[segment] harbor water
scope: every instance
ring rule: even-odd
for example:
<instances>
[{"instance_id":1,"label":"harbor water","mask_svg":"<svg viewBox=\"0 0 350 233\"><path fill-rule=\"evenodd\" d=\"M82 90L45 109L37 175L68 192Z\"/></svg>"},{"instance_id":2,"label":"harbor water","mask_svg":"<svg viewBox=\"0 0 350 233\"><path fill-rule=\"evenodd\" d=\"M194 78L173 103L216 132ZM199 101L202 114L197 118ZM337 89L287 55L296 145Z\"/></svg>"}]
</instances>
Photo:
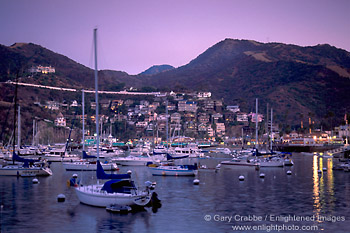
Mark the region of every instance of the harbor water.
<instances>
[{"instance_id":1,"label":"harbor water","mask_svg":"<svg viewBox=\"0 0 350 233\"><path fill-rule=\"evenodd\" d=\"M32 183L33 177L0 177L1 211L0 216L1 232L58 232L191 232L349 232L350 216L350 173L332 170L333 163L332 159L320 158L316 156L309 156L293 153L294 166L279 168L240 168L215 170L216 165L223 159L215 158L195 159L198 164L206 165L208 169L201 169L198 174L199 185L193 185L194 177L174 177L152 176L147 167L120 167L120 174L131 169L133 178L140 187L147 181L158 183L155 190L162 204L160 208L145 207L145 210L123 214L110 213L103 208L92 207L79 203L73 187L68 187L67 182L74 173L78 174L78 179L85 184L95 182L95 172L81 172L65 171L61 163L52 163L51 168L54 174L49 177L38 177L39 184ZM60 194L64 194L67 199L63 202L58 202L56 197ZM244 181L240 181L238 177L244 175ZM259 173L264 173L266 177L260 178ZM287 171L292 171L288 176Z\"/></svg>"}]
</instances>

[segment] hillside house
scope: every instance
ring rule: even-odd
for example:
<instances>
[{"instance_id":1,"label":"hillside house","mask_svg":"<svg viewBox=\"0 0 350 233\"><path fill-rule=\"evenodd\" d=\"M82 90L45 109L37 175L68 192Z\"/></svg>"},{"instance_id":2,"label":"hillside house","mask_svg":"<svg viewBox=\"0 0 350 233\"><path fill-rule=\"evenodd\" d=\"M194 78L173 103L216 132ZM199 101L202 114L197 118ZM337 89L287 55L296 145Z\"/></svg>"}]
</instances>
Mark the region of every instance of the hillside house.
<instances>
[{"instance_id":1,"label":"hillside house","mask_svg":"<svg viewBox=\"0 0 350 233\"><path fill-rule=\"evenodd\" d=\"M61 112L57 115L57 116L55 120L55 126L62 127L66 127L66 120Z\"/></svg>"}]
</instances>

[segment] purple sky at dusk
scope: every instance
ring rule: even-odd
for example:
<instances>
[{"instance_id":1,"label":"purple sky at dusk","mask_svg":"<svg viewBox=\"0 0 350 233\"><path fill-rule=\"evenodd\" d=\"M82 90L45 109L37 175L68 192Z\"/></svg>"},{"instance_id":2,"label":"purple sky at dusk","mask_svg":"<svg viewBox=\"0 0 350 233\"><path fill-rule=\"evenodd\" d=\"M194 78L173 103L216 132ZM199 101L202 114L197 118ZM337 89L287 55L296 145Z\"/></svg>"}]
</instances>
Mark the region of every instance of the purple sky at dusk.
<instances>
[{"instance_id":1,"label":"purple sky at dusk","mask_svg":"<svg viewBox=\"0 0 350 233\"><path fill-rule=\"evenodd\" d=\"M99 69L108 69L124 71L130 74L138 74L153 65L168 64L177 67L188 63L204 51L218 42L227 38L255 40L261 42L277 42L307 46L327 43L334 46L350 51L350 1L346 0L227 0L103 0L99 1L79 0L62 0L58 1L38 0L0 0L0 44L8 46L16 42L32 42L64 55L84 65L92 67L93 28L98 27Z\"/></svg>"}]
</instances>

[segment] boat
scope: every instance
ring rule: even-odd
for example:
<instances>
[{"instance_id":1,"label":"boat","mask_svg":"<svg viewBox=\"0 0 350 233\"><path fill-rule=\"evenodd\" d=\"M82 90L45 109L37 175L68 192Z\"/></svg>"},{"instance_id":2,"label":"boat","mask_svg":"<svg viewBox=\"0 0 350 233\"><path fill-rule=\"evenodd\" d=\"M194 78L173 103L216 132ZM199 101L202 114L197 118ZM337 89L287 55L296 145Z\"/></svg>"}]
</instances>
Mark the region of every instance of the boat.
<instances>
[{"instance_id":1,"label":"boat","mask_svg":"<svg viewBox=\"0 0 350 233\"><path fill-rule=\"evenodd\" d=\"M148 166L151 173L155 176L193 176L197 175L198 171L198 167L197 164L191 165L175 165L174 160L178 159L182 159L184 157L173 157L169 154L167 154L167 158L168 162L166 163L161 163L160 165L152 164Z\"/></svg>"},{"instance_id":2,"label":"boat","mask_svg":"<svg viewBox=\"0 0 350 233\"><path fill-rule=\"evenodd\" d=\"M226 168L241 167L255 167L259 166L259 164L256 160L252 159L246 158L235 157L228 161L222 161L220 167Z\"/></svg>"},{"instance_id":3,"label":"boat","mask_svg":"<svg viewBox=\"0 0 350 233\"><path fill-rule=\"evenodd\" d=\"M79 159L80 158L73 154L68 154L66 150L66 146L65 145L63 146L57 146L53 148L52 148L48 151L45 152L44 158L49 162L61 162L70 161L74 161Z\"/></svg>"},{"instance_id":4,"label":"boat","mask_svg":"<svg viewBox=\"0 0 350 233\"><path fill-rule=\"evenodd\" d=\"M152 193L151 187L146 185L145 189L140 189L136 187L134 182L131 178L131 174L106 174L104 171L99 159L99 131L98 98L98 83L97 60L97 29L94 29L95 64L95 90L96 112L96 126L97 166L96 173L97 181L95 184L83 185L81 184L74 189L80 202L89 205L99 207L106 207L115 204L115 205L130 206L145 206L150 202ZM100 181L109 179L104 183L100 185Z\"/></svg>"},{"instance_id":5,"label":"boat","mask_svg":"<svg viewBox=\"0 0 350 233\"><path fill-rule=\"evenodd\" d=\"M15 136L16 130L15 131L16 126L17 92L17 77L16 80L15 92L14 103L14 122L13 120L14 138L12 148L12 164L8 164L8 163L4 161L0 168L0 176L48 176L52 175L52 172L45 161L42 161L38 159L25 159L19 156L16 152L16 147L15 142L16 134ZM20 108L18 105L18 136L19 134L18 141L18 148L20 148Z\"/></svg>"},{"instance_id":6,"label":"boat","mask_svg":"<svg viewBox=\"0 0 350 233\"><path fill-rule=\"evenodd\" d=\"M138 189L135 185L133 180L131 180L131 174L106 174L103 169L98 159L97 161L97 169L96 174L98 180L107 179L110 180L102 184L96 183L98 184L86 185L82 185L75 187L75 190L79 200L81 203L93 206L100 207L107 207L111 205L134 206L145 206L150 202L152 193L149 187L147 186L143 189Z\"/></svg>"},{"instance_id":7,"label":"boat","mask_svg":"<svg viewBox=\"0 0 350 233\"><path fill-rule=\"evenodd\" d=\"M271 157L259 158L255 161L259 164L260 167L283 167L285 162L283 158L276 156L269 156Z\"/></svg>"},{"instance_id":8,"label":"boat","mask_svg":"<svg viewBox=\"0 0 350 233\"><path fill-rule=\"evenodd\" d=\"M95 161L76 161L74 162L67 162L63 163L63 167L68 171L96 171L97 169L97 162ZM117 164L108 162L109 163L102 163L101 166L102 166L104 170L112 171L119 170Z\"/></svg>"},{"instance_id":9,"label":"boat","mask_svg":"<svg viewBox=\"0 0 350 233\"><path fill-rule=\"evenodd\" d=\"M158 166L149 166L150 172L151 170L152 175L157 176L194 176L198 173L198 169L196 165L162 165Z\"/></svg>"},{"instance_id":10,"label":"boat","mask_svg":"<svg viewBox=\"0 0 350 233\"><path fill-rule=\"evenodd\" d=\"M128 166L145 166L150 163L153 163L157 161L160 162L162 159L163 161L164 156L160 155L146 156L136 156L130 155L126 157L121 157L113 159L110 161L114 162L119 165Z\"/></svg>"},{"instance_id":11,"label":"boat","mask_svg":"<svg viewBox=\"0 0 350 233\"><path fill-rule=\"evenodd\" d=\"M19 156L14 152L12 158L14 159L12 160L20 163L6 164L0 167L0 176L21 176L25 177L30 176L49 176L53 174L51 170L48 166L46 162L38 160L30 159L24 159Z\"/></svg>"}]
</instances>

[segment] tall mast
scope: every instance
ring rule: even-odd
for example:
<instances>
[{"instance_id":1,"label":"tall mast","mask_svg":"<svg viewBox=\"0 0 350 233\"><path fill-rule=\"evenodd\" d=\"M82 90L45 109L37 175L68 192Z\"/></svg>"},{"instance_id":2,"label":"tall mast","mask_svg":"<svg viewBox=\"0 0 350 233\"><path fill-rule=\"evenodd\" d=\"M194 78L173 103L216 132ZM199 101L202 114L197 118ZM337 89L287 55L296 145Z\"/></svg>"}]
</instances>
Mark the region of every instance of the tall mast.
<instances>
[{"instance_id":1,"label":"tall mast","mask_svg":"<svg viewBox=\"0 0 350 233\"><path fill-rule=\"evenodd\" d=\"M97 158L99 161L99 116L98 118L99 113L98 108L99 110L98 97L98 79L97 60L97 28L95 28L94 31L94 46L95 64L95 73L94 71L95 77L95 92L96 110L96 138L97 154Z\"/></svg>"},{"instance_id":2,"label":"tall mast","mask_svg":"<svg viewBox=\"0 0 350 233\"><path fill-rule=\"evenodd\" d=\"M82 119L83 123L82 128L82 139L83 147L83 151L85 151L85 111L84 107L85 109L85 104L84 89L82 91Z\"/></svg>"},{"instance_id":3,"label":"tall mast","mask_svg":"<svg viewBox=\"0 0 350 233\"><path fill-rule=\"evenodd\" d=\"M21 141L21 126L20 111L20 105L18 105L18 126L17 124L18 130L18 138L17 140L18 150L20 149Z\"/></svg>"},{"instance_id":4,"label":"tall mast","mask_svg":"<svg viewBox=\"0 0 350 233\"><path fill-rule=\"evenodd\" d=\"M167 150L169 146L168 141L168 100L166 100L166 136Z\"/></svg>"},{"instance_id":5,"label":"tall mast","mask_svg":"<svg viewBox=\"0 0 350 233\"><path fill-rule=\"evenodd\" d=\"M272 153L272 146L273 132L273 108L271 108L271 134L270 149Z\"/></svg>"},{"instance_id":6,"label":"tall mast","mask_svg":"<svg viewBox=\"0 0 350 233\"><path fill-rule=\"evenodd\" d=\"M256 98L256 113L255 117L256 123L256 138L255 136L256 140L256 149L258 149L258 98Z\"/></svg>"},{"instance_id":7,"label":"tall mast","mask_svg":"<svg viewBox=\"0 0 350 233\"><path fill-rule=\"evenodd\" d=\"M33 137L32 146L35 146L35 119L33 119Z\"/></svg>"}]
</instances>

